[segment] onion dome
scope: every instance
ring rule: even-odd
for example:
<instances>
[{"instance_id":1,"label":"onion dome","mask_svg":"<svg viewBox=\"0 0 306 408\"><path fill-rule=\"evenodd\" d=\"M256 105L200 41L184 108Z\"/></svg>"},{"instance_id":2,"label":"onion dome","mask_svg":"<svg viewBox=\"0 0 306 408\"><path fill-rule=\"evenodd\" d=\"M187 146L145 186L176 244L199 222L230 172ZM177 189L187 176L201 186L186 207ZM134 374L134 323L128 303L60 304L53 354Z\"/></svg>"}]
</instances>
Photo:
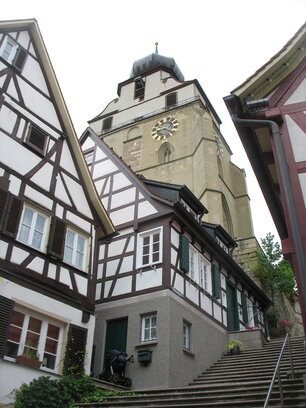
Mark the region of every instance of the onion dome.
<instances>
[{"instance_id":1,"label":"onion dome","mask_svg":"<svg viewBox=\"0 0 306 408\"><path fill-rule=\"evenodd\" d=\"M174 58L167 57L160 55L156 52L137 60L134 62L130 76L130 78L135 78L133 77L141 76L148 72L153 70L159 67L165 68L172 73L174 77L180 81L184 81L184 76L175 62Z\"/></svg>"}]
</instances>

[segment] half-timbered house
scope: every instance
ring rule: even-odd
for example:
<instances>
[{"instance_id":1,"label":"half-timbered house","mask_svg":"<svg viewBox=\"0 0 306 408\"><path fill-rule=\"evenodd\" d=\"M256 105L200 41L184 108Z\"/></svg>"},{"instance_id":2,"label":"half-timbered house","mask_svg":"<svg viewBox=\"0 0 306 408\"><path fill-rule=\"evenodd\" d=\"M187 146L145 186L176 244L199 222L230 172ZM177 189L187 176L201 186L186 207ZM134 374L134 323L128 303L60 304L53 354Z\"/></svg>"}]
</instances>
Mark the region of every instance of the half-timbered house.
<instances>
[{"instance_id":1,"label":"half-timbered house","mask_svg":"<svg viewBox=\"0 0 306 408\"><path fill-rule=\"evenodd\" d=\"M230 332L244 330L247 323L250 327L258 326L258 333L265 333L264 312L270 301L231 257L235 242L221 226L201 221L207 212L205 207L186 186L148 180L135 174L89 127L80 138L83 151L99 195L118 232L117 236L109 243L100 247L96 291L96 327L94 341L95 354L94 375L98 378L103 370L105 352L112 349L118 349L134 355L135 363L128 366L128 373L136 389L185 385L195 376L211 365L222 353Z\"/></svg>"},{"instance_id":2,"label":"half-timbered house","mask_svg":"<svg viewBox=\"0 0 306 408\"><path fill-rule=\"evenodd\" d=\"M109 238L114 234L115 230L102 205L93 184L43 41L36 20L30 20L0 22L0 251L0 402L12 399L11 391L23 383L42 375L54 376L64 373L71 363L82 365L85 358L85 370L89 374L95 321L94 314L94 303L95 279L98 239ZM37 369L28 367L37 356L39 361ZM83 358L76 361L76 356Z\"/></svg>"}]
</instances>

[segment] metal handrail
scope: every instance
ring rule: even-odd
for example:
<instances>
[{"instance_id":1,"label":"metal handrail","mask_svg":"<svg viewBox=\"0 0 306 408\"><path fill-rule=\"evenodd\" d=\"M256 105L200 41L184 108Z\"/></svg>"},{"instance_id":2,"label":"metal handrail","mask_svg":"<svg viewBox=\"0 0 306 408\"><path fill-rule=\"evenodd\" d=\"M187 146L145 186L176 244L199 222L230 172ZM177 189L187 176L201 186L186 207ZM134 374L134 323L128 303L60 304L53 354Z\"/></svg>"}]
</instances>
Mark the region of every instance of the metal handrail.
<instances>
[{"instance_id":1,"label":"metal handrail","mask_svg":"<svg viewBox=\"0 0 306 408\"><path fill-rule=\"evenodd\" d=\"M289 352L290 356L290 360L292 373L292 377L294 377L294 372L292 356L291 352L290 341L289 332L288 332L283 343L274 372L271 381L270 385L265 402L263 408L267 408L268 407L269 399L270 399L274 384L276 379L276 375L278 375L278 382L280 393L281 404L281 408L285 408L284 403L283 396L283 392L281 383L280 366L281 360L287 341L288 341Z\"/></svg>"}]
</instances>

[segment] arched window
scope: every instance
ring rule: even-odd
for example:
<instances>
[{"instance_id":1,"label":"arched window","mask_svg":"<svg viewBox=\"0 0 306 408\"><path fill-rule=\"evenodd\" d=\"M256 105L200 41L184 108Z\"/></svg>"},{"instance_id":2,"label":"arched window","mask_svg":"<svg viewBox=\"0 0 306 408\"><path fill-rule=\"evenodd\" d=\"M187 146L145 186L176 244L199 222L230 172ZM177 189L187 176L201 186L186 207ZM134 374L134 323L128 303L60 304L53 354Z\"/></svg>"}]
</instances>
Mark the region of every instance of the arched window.
<instances>
[{"instance_id":1,"label":"arched window","mask_svg":"<svg viewBox=\"0 0 306 408\"><path fill-rule=\"evenodd\" d=\"M141 131L140 127L136 126L134 127L133 127L128 131L127 138L129 140L136 138L141 136Z\"/></svg>"},{"instance_id":2,"label":"arched window","mask_svg":"<svg viewBox=\"0 0 306 408\"><path fill-rule=\"evenodd\" d=\"M168 142L164 142L161 146L158 153L159 157L159 162L162 163L166 163L170 162L173 158L173 154L174 150L173 145Z\"/></svg>"}]
</instances>

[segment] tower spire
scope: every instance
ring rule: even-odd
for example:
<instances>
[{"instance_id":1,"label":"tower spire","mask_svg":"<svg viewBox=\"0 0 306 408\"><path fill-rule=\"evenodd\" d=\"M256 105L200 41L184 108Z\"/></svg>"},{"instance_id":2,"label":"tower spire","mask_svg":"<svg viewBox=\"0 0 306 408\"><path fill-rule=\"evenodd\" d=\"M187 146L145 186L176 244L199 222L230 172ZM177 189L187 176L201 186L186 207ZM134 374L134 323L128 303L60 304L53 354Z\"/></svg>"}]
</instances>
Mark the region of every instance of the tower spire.
<instances>
[{"instance_id":1,"label":"tower spire","mask_svg":"<svg viewBox=\"0 0 306 408\"><path fill-rule=\"evenodd\" d=\"M155 43L155 53L158 54L158 43L159 45L158 41L156 42Z\"/></svg>"}]
</instances>

